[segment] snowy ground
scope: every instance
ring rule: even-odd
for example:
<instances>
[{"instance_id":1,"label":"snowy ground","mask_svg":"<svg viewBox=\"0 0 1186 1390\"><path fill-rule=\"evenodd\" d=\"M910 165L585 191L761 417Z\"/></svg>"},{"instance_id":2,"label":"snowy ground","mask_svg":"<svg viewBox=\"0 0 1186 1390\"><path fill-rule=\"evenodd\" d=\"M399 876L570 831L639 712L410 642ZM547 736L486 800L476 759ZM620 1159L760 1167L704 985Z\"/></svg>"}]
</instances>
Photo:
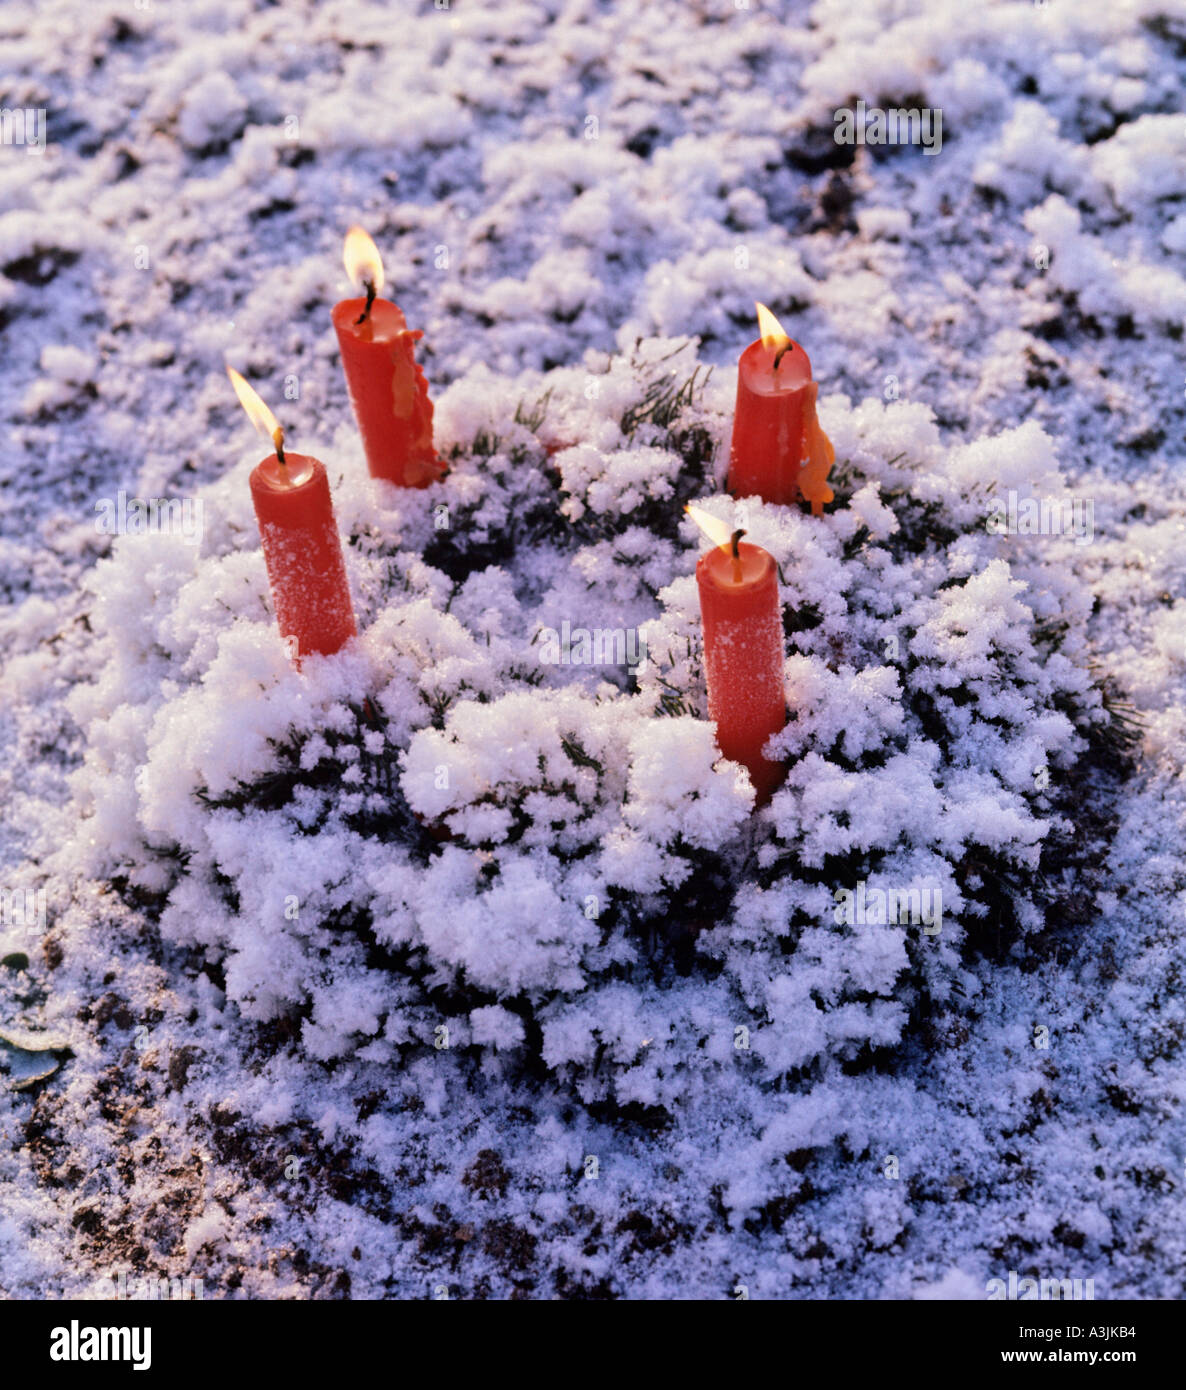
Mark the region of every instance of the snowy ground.
<instances>
[{"instance_id":1,"label":"snowy ground","mask_svg":"<svg viewBox=\"0 0 1186 1390\"><path fill-rule=\"evenodd\" d=\"M992 1277L1093 1278L1097 1298L1181 1296L1186 1249L1183 1008L1186 485L1181 465L1186 203L1180 99L1186 16L1176 0L951 6L944 0L479 4L14 3L0 12L2 107L46 110L47 150L0 146L0 323L6 331L0 546L4 811L0 1034L10 1074L56 1071L0 1098L0 1291L15 1297L97 1294L115 1274L198 1278L207 1297L982 1297ZM698 670L690 499L734 517L722 488L737 358L760 298L809 350L837 457L835 502L824 519L755 504L744 522L781 562L788 616L789 782L768 810L751 817L747 784L715 761ZM260 452L226 384L224 361L248 373L302 448L328 463L363 633L356 650L294 674L274 632L245 480ZM344 229L370 230L423 353L450 475L428 492L405 496L367 481L330 327ZM832 113L856 101L942 111L939 149L837 146ZM563 623L644 631L652 660L641 670L542 665L537 634ZM943 892L942 930L836 923L834 892L860 883ZM202 502L203 537L102 535L95 507L119 494ZM1081 537L989 533L984 516L1011 491L1091 508ZM13 924L11 894L44 891L45 927Z\"/></svg>"}]
</instances>

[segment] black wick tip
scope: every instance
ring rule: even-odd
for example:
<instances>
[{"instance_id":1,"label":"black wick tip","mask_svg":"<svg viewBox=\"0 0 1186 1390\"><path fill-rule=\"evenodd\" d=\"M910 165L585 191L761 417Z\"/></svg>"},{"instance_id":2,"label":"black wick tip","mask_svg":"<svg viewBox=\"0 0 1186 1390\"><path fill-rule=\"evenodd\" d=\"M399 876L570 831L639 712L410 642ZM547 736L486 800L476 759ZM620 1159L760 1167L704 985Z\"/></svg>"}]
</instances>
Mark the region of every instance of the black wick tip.
<instances>
[{"instance_id":1,"label":"black wick tip","mask_svg":"<svg viewBox=\"0 0 1186 1390\"><path fill-rule=\"evenodd\" d=\"M361 324L369 318L376 295L376 289L373 280L367 280L365 283L366 297L366 304L363 312L356 321L356 326Z\"/></svg>"},{"instance_id":2,"label":"black wick tip","mask_svg":"<svg viewBox=\"0 0 1186 1390\"><path fill-rule=\"evenodd\" d=\"M739 543L741 538L747 533L745 529L738 529L733 532L731 537L732 555L734 559L739 559Z\"/></svg>"}]
</instances>

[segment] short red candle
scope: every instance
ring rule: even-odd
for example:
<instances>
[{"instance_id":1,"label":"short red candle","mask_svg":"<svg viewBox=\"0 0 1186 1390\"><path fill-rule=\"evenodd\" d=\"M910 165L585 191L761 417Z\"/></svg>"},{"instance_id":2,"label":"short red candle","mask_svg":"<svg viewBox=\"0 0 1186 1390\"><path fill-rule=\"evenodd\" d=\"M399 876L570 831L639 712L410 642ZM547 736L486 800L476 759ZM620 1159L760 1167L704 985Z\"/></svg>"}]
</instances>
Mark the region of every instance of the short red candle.
<instances>
[{"instance_id":1,"label":"short red candle","mask_svg":"<svg viewBox=\"0 0 1186 1390\"><path fill-rule=\"evenodd\" d=\"M315 458L285 451L283 466L276 454L268 456L251 472L250 485L280 635L294 641L296 658L311 653L331 655L337 652L357 631L327 476L323 464Z\"/></svg>"},{"instance_id":2,"label":"short red candle","mask_svg":"<svg viewBox=\"0 0 1186 1390\"><path fill-rule=\"evenodd\" d=\"M792 505L799 496L800 467L803 459L809 387L812 383L810 360L801 345L788 339L784 345L768 345L760 339L747 346L740 359L728 482L729 489L737 497L756 496L767 502Z\"/></svg>"},{"instance_id":3,"label":"short red candle","mask_svg":"<svg viewBox=\"0 0 1186 1390\"><path fill-rule=\"evenodd\" d=\"M376 298L367 314L367 298L356 298L340 301L331 312L350 396L363 443L370 474L402 486L423 487L436 480L444 471L433 446L433 409L424 372L415 359L415 343L424 334L408 329L403 312L392 302Z\"/></svg>"},{"instance_id":4,"label":"short red candle","mask_svg":"<svg viewBox=\"0 0 1186 1390\"><path fill-rule=\"evenodd\" d=\"M766 759L761 752L768 738L782 729L787 721L784 682L785 648L775 562L767 550L739 541L736 555L718 546L700 556L696 570L702 614L704 660L710 716L716 724L718 744L724 756L747 767L761 804L770 799L786 772L783 764Z\"/></svg>"}]
</instances>

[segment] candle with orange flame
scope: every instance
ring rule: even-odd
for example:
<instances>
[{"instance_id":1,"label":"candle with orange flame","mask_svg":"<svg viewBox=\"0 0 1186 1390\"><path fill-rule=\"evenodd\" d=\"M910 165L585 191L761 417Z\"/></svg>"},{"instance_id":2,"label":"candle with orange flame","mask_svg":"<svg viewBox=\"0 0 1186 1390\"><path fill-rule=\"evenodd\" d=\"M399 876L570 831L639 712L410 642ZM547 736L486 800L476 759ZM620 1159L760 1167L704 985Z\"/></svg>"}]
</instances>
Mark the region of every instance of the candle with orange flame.
<instances>
[{"instance_id":1,"label":"candle with orange flame","mask_svg":"<svg viewBox=\"0 0 1186 1390\"><path fill-rule=\"evenodd\" d=\"M373 240L362 228L352 227L345 238L343 257L348 276L366 297L342 300L331 311L348 387L371 475L403 486L424 487L444 472L435 452L432 435L433 410L424 373L415 359L415 344L423 332L408 330L404 314L395 304L377 297L384 284L383 266Z\"/></svg>"},{"instance_id":2,"label":"candle with orange flame","mask_svg":"<svg viewBox=\"0 0 1186 1390\"><path fill-rule=\"evenodd\" d=\"M785 774L784 765L766 758L762 751L768 739L783 728L787 720L784 681L785 648L775 562L765 549L742 541L743 530L731 532L727 525L699 508L689 505L686 512L715 545L699 557L696 570L702 616L704 663L710 716L716 725L718 744L724 756L747 767L761 806L770 799Z\"/></svg>"},{"instance_id":3,"label":"candle with orange flame","mask_svg":"<svg viewBox=\"0 0 1186 1390\"><path fill-rule=\"evenodd\" d=\"M816 516L833 496L825 481L834 453L815 416L816 387L812 381L810 361L804 349L787 335L776 318L763 304L756 304L761 338L749 345L740 357L736 407L730 458L729 488L736 496L757 496L770 503L792 504L801 494L809 501ZM806 454L808 467L800 469Z\"/></svg>"},{"instance_id":4,"label":"candle with orange flame","mask_svg":"<svg viewBox=\"0 0 1186 1390\"><path fill-rule=\"evenodd\" d=\"M310 653L333 655L357 632L326 471L320 460L284 450L284 433L272 412L241 375L228 366L228 374L240 401L256 429L272 439L276 451L260 462L250 475L250 486L279 630L297 660Z\"/></svg>"}]
</instances>

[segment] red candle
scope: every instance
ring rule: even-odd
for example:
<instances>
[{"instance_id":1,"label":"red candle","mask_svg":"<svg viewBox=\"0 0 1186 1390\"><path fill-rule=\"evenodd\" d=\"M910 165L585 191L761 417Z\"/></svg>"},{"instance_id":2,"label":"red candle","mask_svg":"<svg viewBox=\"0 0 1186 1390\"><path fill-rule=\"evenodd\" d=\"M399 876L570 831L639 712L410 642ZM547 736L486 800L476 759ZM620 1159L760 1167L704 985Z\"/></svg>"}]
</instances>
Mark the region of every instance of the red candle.
<instances>
[{"instance_id":1,"label":"red candle","mask_svg":"<svg viewBox=\"0 0 1186 1390\"><path fill-rule=\"evenodd\" d=\"M397 305L376 297L383 284L382 263L372 239L360 227L349 230L344 245L344 261L351 280L366 291L365 298L344 299L333 308L332 315L351 401L362 438L370 474L403 486L422 487L437 479L444 470L434 450L432 431L433 407L429 398L427 381L415 357L415 344L424 334L408 329L404 315Z\"/></svg>"},{"instance_id":2,"label":"red candle","mask_svg":"<svg viewBox=\"0 0 1186 1390\"><path fill-rule=\"evenodd\" d=\"M740 541L741 531L730 534L726 526L698 508L688 507L689 513L717 544L699 558L696 571L702 614L704 660L710 716L716 725L718 744L724 757L746 766L757 793L757 805L767 802L785 775L784 764L767 759L761 751L769 738L783 728L787 719L784 680L785 648L775 562L765 549Z\"/></svg>"},{"instance_id":3,"label":"red candle","mask_svg":"<svg viewBox=\"0 0 1186 1390\"><path fill-rule=\"evenodd\" d=\"M272 436L277 452L263 459L250 475L250 484L278 626L295 659L313 652L329 656L337 652L357 631L326 470L318 459L285 451L283 431L263 401L237 372L227 369L242 404L258 428Z\"/></svg>"},{"instance_id":4,"label":"red candle","mask_svg":"<svg viewBox=\"0 0 1186 1390\"><path fill-rule=\"evenodd\" d=\"M776 318L764 305L757 305L761 337L746 348L740 358L728 486L735 496L757 496L770 503L793 504L801 493L801 466L815 421L813 385L810 362L804 349L787 336ZM822 511L821 489L817 485L810 499L815 515Z\"/></svg>"}]
</instances>

